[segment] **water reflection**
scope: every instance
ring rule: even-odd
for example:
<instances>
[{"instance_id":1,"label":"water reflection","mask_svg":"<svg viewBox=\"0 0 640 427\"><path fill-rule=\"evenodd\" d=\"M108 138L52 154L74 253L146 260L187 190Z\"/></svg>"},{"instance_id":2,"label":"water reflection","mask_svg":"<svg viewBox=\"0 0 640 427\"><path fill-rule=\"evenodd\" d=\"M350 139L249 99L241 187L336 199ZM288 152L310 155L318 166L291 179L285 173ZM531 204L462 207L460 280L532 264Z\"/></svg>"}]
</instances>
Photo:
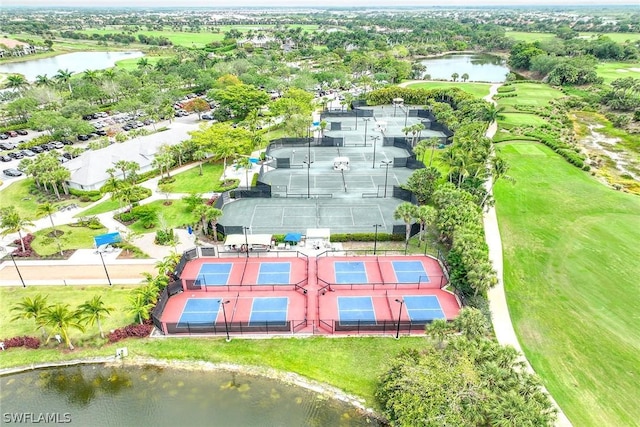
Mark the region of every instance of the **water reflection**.
<instances>
[{"instance_id":1,"label":"water reflection","mask_svg":"<svg viewBox=\"0 0 640 427\"><path fill-rule=\"evenodd\" d=\"M94 365L32 371L0 378L0 396L4 413L69 413L73 425L108 426L122 426L153 425L157 427L182 425L237 426L269 425L280 426L377 426L377 421L364 416L352 406L305 389L265 378L224 371L209 372L159 368L154 366L136 367L109 367Z\"/></svg>"},{"instance_id":2,"label":"water reflection","mask_svg":"<svg viewBox=\"0 0 640 427\"><path fill-rule=\"evenodd\" d=\"M456 72L458 81L463 80L462 76L466 74L468 77L467 81L488 82L504 82L509 71L504 59L493 55L481 54L453 54L421 60L420 63L427 67L424 76L434 80L452 80L452 75Z\"/></svg>"}]
</instances>

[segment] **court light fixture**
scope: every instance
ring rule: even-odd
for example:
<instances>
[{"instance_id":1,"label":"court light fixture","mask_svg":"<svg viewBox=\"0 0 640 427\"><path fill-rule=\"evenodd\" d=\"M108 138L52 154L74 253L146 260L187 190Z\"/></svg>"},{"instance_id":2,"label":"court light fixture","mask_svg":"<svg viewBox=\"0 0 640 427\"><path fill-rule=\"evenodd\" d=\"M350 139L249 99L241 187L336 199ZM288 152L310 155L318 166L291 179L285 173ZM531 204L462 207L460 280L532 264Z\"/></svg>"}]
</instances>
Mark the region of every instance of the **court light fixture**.
<instances>
[{"instance_id":1,"label":"court light fixture","mask_svg":"<svg viewBox=\"0 0 640 427\"><path fill-rule=\"evenodd\" d=\"M374 247L373 254L376 255L377 247L378 228L383 226L380 224L374 224L373 227L375 227L374 242Z\"/></svg>"},{"instance_id":2,"label":"court light fixture","mask_svg":"<svg viewBox=\"0 0 640 427\"><path fill-rule=\"evenodd\" d=\"M23 287L27 287L26 286L25 282L18 267L13 254L11 251L10 253L9 253L14 265L19 277Z\"/></svg>"},{"instance_id":3,"label":"court light fixture","mask_svg":"<svg viewBox=\"0 0 640 427\"><path fill-rule=\"evenodd\" d=\"M385 172L384 191L384 196L382 197L386 198L387 196L387 188L388 174L388 170L391 165L392 165L393 161L391 160L386 160L381 162L381 167L385 167Z\"/></svg>"},{"instance_id":4,"label":"court light fixture","mask_svg":"<svg viewBox=\"0 0 640 427\"><path fill-rule=\"evenodd\" d=\"M400 306L397 324L396 334L395 339L399 339L400 325L402 310L402 308L404 304L404 300L402 299L395 299L396 302L400 304Z\"/></svg>"},{"instance_id":5,"label":"court light fixture","mask_svg":"<svg viewBox=\"0 0 640 427\"><path fill-rule=\"evenodd\" d=\"M223 312L223 316L224 320L226 335L226 342L230 342L231 340L229 332L229 328L226 313L225 305L229 303L230 301L231 300L222 301L224 300L219 300L220 305L221 304Z\"/></svg>"}]
</instances>

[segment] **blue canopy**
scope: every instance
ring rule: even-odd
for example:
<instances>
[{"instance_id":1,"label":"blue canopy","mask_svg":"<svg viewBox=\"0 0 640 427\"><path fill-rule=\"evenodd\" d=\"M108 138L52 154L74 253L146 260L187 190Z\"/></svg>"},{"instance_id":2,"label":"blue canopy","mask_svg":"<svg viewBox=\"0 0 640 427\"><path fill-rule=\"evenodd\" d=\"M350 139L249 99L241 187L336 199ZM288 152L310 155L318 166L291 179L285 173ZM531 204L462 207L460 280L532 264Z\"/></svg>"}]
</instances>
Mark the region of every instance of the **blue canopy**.
<instances>
[{"instance_id":1,"label":"blue canopy","mask_svg":"<svg viewBox=\"0 0 640 427\"><path fill-rule=\"evenodd\" d=\"M284 238L284 241L287 242L300 242L302 237L302 234L300 233L287 233Z\"/></svg>"}]
</instances>

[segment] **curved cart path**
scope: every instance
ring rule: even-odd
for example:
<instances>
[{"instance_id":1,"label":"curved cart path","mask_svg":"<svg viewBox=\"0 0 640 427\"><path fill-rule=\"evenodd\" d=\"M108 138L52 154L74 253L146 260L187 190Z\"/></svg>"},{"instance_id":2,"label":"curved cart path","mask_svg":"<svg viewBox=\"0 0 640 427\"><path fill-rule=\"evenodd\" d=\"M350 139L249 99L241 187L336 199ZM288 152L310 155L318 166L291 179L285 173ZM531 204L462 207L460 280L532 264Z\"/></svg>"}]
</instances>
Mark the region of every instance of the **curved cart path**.
<instances>
[{"instance_id":1,"label":"curved cart path","mask_svg":"<svg viewBox=\"0 0 640 427\"><path fill-rule=\"evenodd\" d=\"M509 345L515 348L522 356L521 358L529 372L534 373L533 369L524 355L512 324L507 303L503 279L503 252L501 239L495 207L491 206L485 212L483 217L486 242L489 250L489 257L497 274L498 283L488 291L489 304L492 315L492 322L497 340L502 345ZM556 425L563 427L572 425L568 419L551 395L546 391L558 411ZM495 84L490 87L490 93L482 99L495 104L493 98L501 84ZM491 139L497 131L497 122L492 122L486 132L486 136ZM492 192L492 177L486 183L487 189ZM492 150L492 156L496 154Z\"/></svg>"}]
</instances>

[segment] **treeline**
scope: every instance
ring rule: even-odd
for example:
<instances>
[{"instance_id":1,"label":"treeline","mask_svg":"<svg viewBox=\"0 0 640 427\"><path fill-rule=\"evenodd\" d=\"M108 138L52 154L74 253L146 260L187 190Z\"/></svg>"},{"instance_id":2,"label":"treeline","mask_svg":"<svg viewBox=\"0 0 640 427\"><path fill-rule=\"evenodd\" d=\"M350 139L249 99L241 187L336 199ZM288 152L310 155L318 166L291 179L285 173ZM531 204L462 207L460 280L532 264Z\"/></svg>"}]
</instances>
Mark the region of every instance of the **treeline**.
<instances>
[{"instance_id":1,"label":"treeline","mask_svg":"<svg viewBox=\"0 0 640 427\"><path fill-rule=\"evenodd\" d=\"M129 44L137 42L147 45L158 46L172 46L172 42L168 38L159 36L149 36L142 34L135 35L123 33L115 33L99 34L95 33L91 34L87 34L79 32L67 30L68 31L60 31L60 37L78 40L94 40L107 42L107 41L124 44Z\"/></svg>"}]
</instances>

